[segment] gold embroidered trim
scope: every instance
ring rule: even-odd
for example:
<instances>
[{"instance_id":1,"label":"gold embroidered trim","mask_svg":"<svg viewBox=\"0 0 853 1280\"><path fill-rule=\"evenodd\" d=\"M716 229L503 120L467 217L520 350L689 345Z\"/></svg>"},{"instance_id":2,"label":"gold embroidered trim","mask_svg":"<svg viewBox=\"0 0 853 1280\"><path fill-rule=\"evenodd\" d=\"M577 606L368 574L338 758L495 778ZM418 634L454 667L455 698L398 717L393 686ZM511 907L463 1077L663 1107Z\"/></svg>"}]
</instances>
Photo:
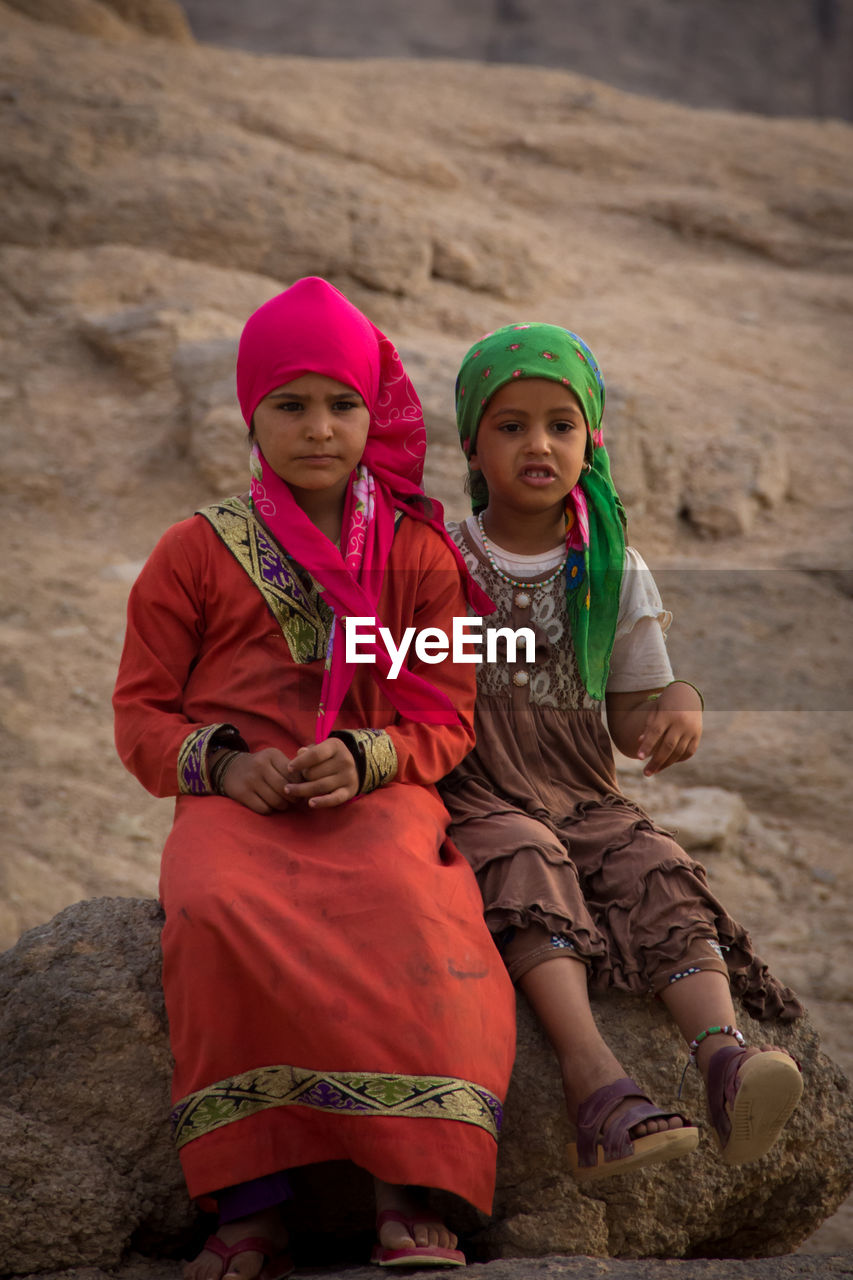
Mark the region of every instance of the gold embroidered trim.
<instances>
[{"instance_id":1,"label":"gold embroidered trim","mask_svg":"<svg viewBox=\"0 0 853 1280\"><path fill-rule=\"evenodd\" d=\"M278 546L260 523L253 511L236 497L197 510L210 524L258 589L282 631L295 663L305 663L323 659L327 651L333 618L332 610L324 600L317 584L305 574L311 585L307 587L295 564Z\"/></svg>"},{"instance_id":2,"label":"gold embroidered trim","mask_svg":"<svg viewBox=\"0 0 853 1280\"><path fill-rule=\"evenodd\" d=\"M194 730L188 735L179 749L177 767L179 794L208 795L213 793L209 775L207 762L208 746L215 734L228 726L216 724Z\"/></svg>"},{"instance_id":3,"label":"gold embroidered trim","mask_svg":"<svg viewBox=\"0 0 853 1280\"><path fill-rule=\"evenodd\" d=\"M386 730L361 729L353 731L358 749L364 760L364 778L360 790L363 795L380 787L395 777L398 769L398 758L393 741Z\"/></svg>"},{"instance_id":4,"label":"gold embroidered trim","mask_svg":"<svg viewBox=\"0 0 853 1280\"><path fill-rule=\"evenodd\" d=\"M331 735L344 741L355 759L359 780L359 794L366 794L380 787L395 777L398 769L398 758L393 741L385 729L347 729L334 731Z\"/></svg>"},{"instance_id":5,"label":"gold embroidered trim","mask_svg":"<svg viewBox=\"0 0 853 1280\"><path fill-rule=\"evenodd\" d=\"M216 789L210 775L208 760L211 749L230 748L240 751L248 751L249 747L235 726L228 724L214 724L194 730L188 735L179 749L177 767L179 794L216 795Z\"/></svg>"},{"instance_id":6,"label":"gold embroidered trim","mask_svg":"<svg viewBox=\"0 0 853 1280\"><path fill-rule=\"evenodd\" d=\"M486 1088L460 1078L415 1076L366 1072L322 1072L285 1065L277 1065L245 1072L191 1094L176 1104L171 1117L174 1140L178 1148L225 1125L271 1108L296 1105L337 1114L454 1120L480 1127L497 1141L502 1121L502 1102Z\"/></svg>"}]
</instances>

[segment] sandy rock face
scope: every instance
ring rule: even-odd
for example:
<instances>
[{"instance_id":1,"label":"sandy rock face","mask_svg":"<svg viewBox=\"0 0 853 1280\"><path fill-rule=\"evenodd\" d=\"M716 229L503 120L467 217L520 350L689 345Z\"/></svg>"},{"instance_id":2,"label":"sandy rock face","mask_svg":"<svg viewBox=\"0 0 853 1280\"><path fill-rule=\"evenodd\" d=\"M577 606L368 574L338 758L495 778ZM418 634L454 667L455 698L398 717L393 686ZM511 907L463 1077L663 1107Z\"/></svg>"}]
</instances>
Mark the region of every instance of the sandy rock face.
<instances>
[{"instance_id":1,"label":"sandy rock face","mask_svg":"<svg viewBox=\"0 0 853 1280\"><path fill-rule=\"evenodd\" d=\"M7 0L8 6L35 20L67 28L72 31L110 41L120 42L138 38L140 34L168 39L180 43L193 43L190 28L183 8L173 0Z\"/></svg>"},{"instance_id":2,"label":"sandy rock face","mask_svg":"<svg viewBox=\"0 0 853 1280\"><path fill-rule=\"evenodd\" d=\"M0 1127L9 1181L20 1193L0 1200L0 1255L4 1272L23 1273L84 1266L115 1267L131 1244L143 1253L178 1249L195 1222L168 1132L170 1058L160 976L160 908L151 900L103 899L80 903L25 935L0 958L0 1030L4 1051L0 1075ZM623 1256L751 1256L789 1251L834 1210L853 1179L853 1106L845 1077L817 1048L817 1037L807 1020L792 1028L750 1025L752 1042L784 1044L801 1061L807 1086L804 1100L773 1155L746 1170L726 1170L716 1158L708 1134L686 1170L684 1161L580 1192L567 1173L564 1152L568 1135L554 1058L528 1008L521 1006L518 1059L507 1104L494 1219L489 1224L455 1205L449 1210L482 1258L560 1253ZM651 1002L613 997L595 1004L604 1032L626 1065L661 1103L673 1100L685 1054L660 1007ZM300 1227L346 1235L371 1225L369 1208L354 1221L348 1194L336 1195L334 1176L325 1183L323 1205L299 1205ZM695 1118L703 1115L697 1080L689 1075L682 1104Z\"/></svg>"},{"instance_id":3,"label":"sandy rock face","mask_svg":"<svg viewBox=\"0 0 853 1280\"><path fill-rule=\"evenodd\" d=\"M663 0L599 0L593 7L580 0L423 0L415 5L401 5L398 0L364 0L356 6L344 0L291 0L286 9L276 0L183 0L183 5L199 40L266 53L274 51L324 57L466 58L477 62L546 65L585 73L625 89L700 106L754 111L774 115L850 115L853 108L849 72L853 25L840 0L751 0L748 9L734 0L694 0L687 6Z\"/></svg>"}]
</instances>

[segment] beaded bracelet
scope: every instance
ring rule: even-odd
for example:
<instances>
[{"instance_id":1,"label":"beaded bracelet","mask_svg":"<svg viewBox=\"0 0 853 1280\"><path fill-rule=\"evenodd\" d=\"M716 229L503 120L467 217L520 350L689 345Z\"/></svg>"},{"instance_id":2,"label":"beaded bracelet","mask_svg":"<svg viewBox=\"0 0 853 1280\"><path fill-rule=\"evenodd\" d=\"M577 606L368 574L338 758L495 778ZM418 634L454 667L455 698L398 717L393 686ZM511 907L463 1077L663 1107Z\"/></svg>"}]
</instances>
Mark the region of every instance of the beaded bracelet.
<instances>
[{"instance_id":1,"label":"beaded bracelet","mask_svg":"<svg viewBox=\"0 0 853 1280\"><path fill-rule=\"evenodd\" d=\"M654 701L658 700L663 692L672 685L678 683L684 684L693 689L699 697L702 711L704 712L705 708L704 698L698 687L688 681L680 679L674 679L667 684L662 691L648 695L647 701Z\"/></svg>"},{"instance_id":2,"label":"beaded bracelet","mask_svg":"<svg viewBox=\"0 0 853 1280\"><path fill-rule=\"evenodd\" d=\"M746 1049L746 1042L744 1037L738 1029L729 1025L722 1026L712 1026L700 1032L690 1043L688 1050L689 1062L696 1066L696 1054L701 1043L710 1036L716 1034L724 1034L734 1038L741 1049Z\"/></svg>"}]
</instances>

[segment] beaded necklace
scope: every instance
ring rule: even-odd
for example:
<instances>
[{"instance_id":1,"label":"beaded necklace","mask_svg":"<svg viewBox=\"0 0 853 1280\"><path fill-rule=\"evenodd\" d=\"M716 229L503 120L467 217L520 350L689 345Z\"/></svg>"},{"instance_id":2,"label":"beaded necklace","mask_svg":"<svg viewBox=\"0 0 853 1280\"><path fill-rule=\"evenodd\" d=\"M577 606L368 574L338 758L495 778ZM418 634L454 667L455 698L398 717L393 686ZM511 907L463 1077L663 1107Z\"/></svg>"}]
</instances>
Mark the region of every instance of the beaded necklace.
<instances>
[{"instance_id":1,"label":"beaded necklace","mask_svg":"<svg viewBox=\"0 0 853 1280\"><path fill-rule=\"evenodd\" d=\"M530 606L531 598L527 591L546 586L556 579L565 569L568 557L568 550L558 566L548 577L536 582L523 582L512 578L497 566L491 546L484 530L482 512L478 512L476 518L484 549L489 563L494 572L503 580L513 587L522 589L514 596L514 602L517 607L525 609Z\"/></svg>"}]
</instances>

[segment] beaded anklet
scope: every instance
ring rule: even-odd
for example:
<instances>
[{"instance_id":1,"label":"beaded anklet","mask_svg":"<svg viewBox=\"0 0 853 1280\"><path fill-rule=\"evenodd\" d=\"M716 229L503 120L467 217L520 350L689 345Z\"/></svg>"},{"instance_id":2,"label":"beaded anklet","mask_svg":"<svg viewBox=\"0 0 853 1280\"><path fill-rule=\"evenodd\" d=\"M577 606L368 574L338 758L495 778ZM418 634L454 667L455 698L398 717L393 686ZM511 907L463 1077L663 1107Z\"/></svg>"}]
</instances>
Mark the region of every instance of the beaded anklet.
<instances>
[{"instance_id":1,"label":"beaded anklet","mask_svg":"<svg viewBox=\"0 0 853 1280\"><path fill-rule=\"evenodd\" d=\"M696 1066L696 1054L701 1043L710 1036L716 1034L724 1034L734 1038L741 1049L746 1049L746 1040L738 1029L730 1025L718 1026L710 1027L700 1032L690 1043L688 1050L689 1063Z\"/></svg>"},{"instance_id":2,"label":"beaded anklet","mask_svg":"<svg viewBox=\"0 0 853 1280\"><path fill-rule=\"evenodd\" d=\"M678 1089L677 1098L681 1098L687 1073L691 1065L697 1066L696 1054L701 1043L710 1036L716 1034L725 1034L734 1038L741 1049L745 1049L747 1047L745 1038L737 1028L729 1025L719 1026L710 1027L700 1032L690 1043L688 1047L688 1060L684 1067Z\"/></svg>"}]
</instances>

